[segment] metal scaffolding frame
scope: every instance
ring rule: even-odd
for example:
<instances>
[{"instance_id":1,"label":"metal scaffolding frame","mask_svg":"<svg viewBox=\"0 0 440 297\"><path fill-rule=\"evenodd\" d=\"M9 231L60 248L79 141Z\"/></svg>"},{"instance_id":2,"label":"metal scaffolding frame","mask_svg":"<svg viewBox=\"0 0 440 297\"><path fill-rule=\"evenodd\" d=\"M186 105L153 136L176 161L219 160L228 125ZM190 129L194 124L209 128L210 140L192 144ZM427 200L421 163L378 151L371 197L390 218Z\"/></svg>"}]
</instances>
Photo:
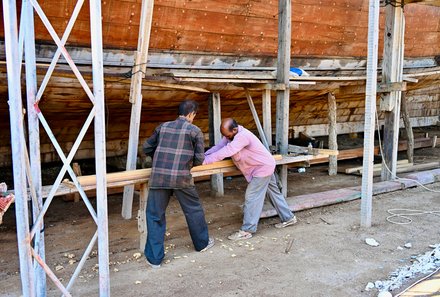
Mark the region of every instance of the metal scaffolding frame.
<instances>
[{"instance_id":1,"label":"metal scaffolding frame","mask_svg":"<svg viewBox=\"0 0 440 297\"><path fill-rule=\"evenodd\" d=\"M8 80L14 183L16 206L17 235L20 263L20 270L23 296L46 296L46 273L64 296L71 296L70 291L94 245L98 241L99 285L100 296L110 296L108 245L107 184L106 179L105 120L101 4L99 0L90 0L90 13L93 89L91 90L64 46L85 0L78 0L61 40L40 6L37 0L23 0L22 7L20 35L18 31L15 0L3 1L5 29L5 40ZM67 170L70 175L93 219L97 225L97 230L92 237L67 285L63 285L45 261L44 232L44 217ZM88 96L93 106L70 151L66 157L38 105L46 86L61 55L67 62ZM81 186L70 164L91 123L94 119L97 211L94 209ZM41 194L41 173L38 122L43 126L63 163L62 167L44 203ZM58 47L41 85L38 90L36 76L35 42L34 31L34 11L36 12ZM23 42L25 47L25 57L27 104L29 131L29 157L27 150L23 120L21 89L21 71ZM33 219L31 229L28 212L28 184L31 198Z\"/></svg>"}]
</instances>

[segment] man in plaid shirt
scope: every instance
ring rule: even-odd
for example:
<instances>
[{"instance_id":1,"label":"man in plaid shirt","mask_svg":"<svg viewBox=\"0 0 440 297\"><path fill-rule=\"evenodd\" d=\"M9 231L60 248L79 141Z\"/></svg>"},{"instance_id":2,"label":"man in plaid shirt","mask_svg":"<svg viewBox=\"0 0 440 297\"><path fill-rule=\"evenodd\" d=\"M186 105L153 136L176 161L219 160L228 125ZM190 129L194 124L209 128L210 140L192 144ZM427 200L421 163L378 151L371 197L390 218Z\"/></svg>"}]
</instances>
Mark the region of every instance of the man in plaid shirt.
<instances>
[{"instance_id":1,"label":"man in plaid shirt","mask_svg":"<svg viewBox=\"0 0 440 297\"><path fill-rule=\"evenodd\" d=\"M214 245L214 240L209 237L204 212L190 171L193 166L202 165L204 158L204 139L201 130L192 123L198 109L198 102L188 100L182 102L179 106L179 116L176 120L163 123L156 128L151 137L147 139L143 145L143 152L153 157L153 162L149 185L150 189L148 197L146 214L148 235L144 253L147 259L148 264L154 268L159 268L164 256L164 237L166 229L165 213L171 196L174 193L184 212L194 247L198 251L205 251Z\"/></svg>"}]
</instances>

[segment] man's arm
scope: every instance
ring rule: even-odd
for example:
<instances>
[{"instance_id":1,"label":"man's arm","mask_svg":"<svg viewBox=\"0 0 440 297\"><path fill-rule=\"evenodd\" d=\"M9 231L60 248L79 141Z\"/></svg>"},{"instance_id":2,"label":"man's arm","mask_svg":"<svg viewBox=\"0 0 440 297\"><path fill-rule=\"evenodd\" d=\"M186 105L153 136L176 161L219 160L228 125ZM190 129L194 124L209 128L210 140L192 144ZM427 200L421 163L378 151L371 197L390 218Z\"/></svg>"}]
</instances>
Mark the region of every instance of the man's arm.
<instances>
[{"instance_id":1,"label":"man's arm","mask_svg":"<svg viewBox=\"0 0 440 297\"><path fill-rule=\"evenodd\" d=\"M194 154L194 166L202 165L203 162L205 158L204 151L204 140L203 133L199 130L197 134L195 135Z\"/></svg>"},{"instance_id":2,"label":"man's arm","mask_svg":"<svg viewBox=\"0 0 440 297\"><path fill-rule=\"evenodd\" d=\"M222 148L227 145L228 141L226 138L227 137L222 137L221 141L217 144L205 152L205 156L209 155L216 152Z\"/></svg>"},{"instance_id":3,"label":"man's arm","mask_svg":"<svg viewBox=\"0 0 440 297\"><path fill-rule=\"evenodd\" d=\"M236 135L233 141L232 141L225 146L219 150L209 155L206 155L203 164L210 164L224 159L228 157L230 157L236 154L249 144L249 140L246 138L248 137Z\"/></svg>"},{"instance_id":4,"label":"man's arm","mask_svg":"<svg viewBox=\"0 0 440 297\"><path fill-rule=\"evenodd\" d=\"M161 125L157 127L156 128L151 136L144 142L143 147L143 151L145 154L150 156L153 157L158 144L159 136Z\"/></svg>"}]
</instances>

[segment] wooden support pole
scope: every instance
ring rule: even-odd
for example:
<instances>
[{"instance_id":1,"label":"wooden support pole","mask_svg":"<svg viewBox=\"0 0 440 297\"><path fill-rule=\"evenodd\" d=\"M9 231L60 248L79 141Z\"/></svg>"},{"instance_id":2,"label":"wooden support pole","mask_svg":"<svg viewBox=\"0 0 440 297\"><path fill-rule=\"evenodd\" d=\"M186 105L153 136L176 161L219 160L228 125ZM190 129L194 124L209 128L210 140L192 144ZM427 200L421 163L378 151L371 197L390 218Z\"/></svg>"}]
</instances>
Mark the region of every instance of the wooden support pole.
<instances>
[{"instance_id":1,"label":"wooden support pole","mask_svg":"<svg viewBox=\"0 0 440 297\"><path fill-rule=\"evenodd\" d=\"M263 90L262 97L262 102L263 124L263 128L265 136L269 146L272 145L272 129L271 108L271 90L267 88Z\"/></svg>"},{"instance_id":2,"label":"wooden support pole","mask_svg":"<svg viewBox=\"0 0 440 297\"><path fill-rule=\"evenodd\" d=\"M147 201L149 190L148 183L142 183L140 186L139 204L138 217L137 215L138 225L138 230L140 234L140 237L139 248L142 253L144 251L147 237L146 218L146 211Z\"/></svg>"},{"instance_id":3,"label":"wooden support pole","mask_svg":"<svg viewBox=\"0 0 440 297\"><path fill-rule=\"evenodd\" d=\"M336 127L337 121L336 117L337 113L336 99L334 93L328 93L328 110L329 128L328 133L329 149L338 151L337 136L337 132ZM329 157L329 175L337 175L337 156L331 155Z\"/></svg>"},{"instance_id":4,"label":"wooden support pole","mask_svg":"<svg viewBox=\"0 0 440 297\"><path fill-rule=\"evenodd\" d=\"M109 249L107 196L106 161L106 131L104 92L103 46L102 41L102 18L101 1L97 0L90 0L90 7L91 43L93 76L93 92L95 100L94 105L96 111L94 121L95 160L96 176L96 199L97 203L96 207L97 219L98 243L99 284L99 297L110 297Z\"/></svg>"},{"instance_id":5,"label":"wooden support pole","mask_svg":"<svg viewBox=\"0 0 440 297\"><path fill-rule=\"evenodd\" d=\"M29 239L29 221L27 192L25 170L25 148L24 137L23 116L20 71L22 67L18 40L18 33L16 4L15 0L3 1L4 32L8 87L9 109L9 115L11 131L11 144L13 164L13 175L15 195L15 208L18 250L20 269L20 276L22 288L22 295L25 297L32 297L37 296L35 291L31 249Z\"/></svg>"},{"instance_id":6,"label":"wooden support pole","mask_svg":"<svg viewBox=\"0 0 440 297\"><path fill-rule=\"evenodd\" d=\"M32 201L32 216L34 224L39 213L43 206L42 191L40 141L39 120L35 106L38 87L37 86L36 58L35 51L34 13L33 7L29 1L23 1L23 16L26 20L22 20L25 32L24 40L25 50L26 91L27 97L27 106L29 147L30 173L32 182L28 181L29 187L32 187L35 195ZM36 288L35 289L37 296L46 297L46 273L40 265L36 265L34 269L35 281ZM34 248L37 254L45 261L44 223L43 222L38 226L34 239Z\"/></svg>"},{"instance_id":7,"label":"wooden support pole","mask_svg":"<svg viewBox=\"0 0 440 297\"><path fill-rule=\"evenodd\" d=\"M406 131L407 135L407 140L408 144L407 149L407 157L410 163L413 163L414 159L414 137L412 127L410 120L407 103L407 97L406 97L404 92L402 92L401 97L401 108L402 116Z\"/></svg>"},{"instance_id":8,"label":"wooden support pole","mask_svg":"<svg viewBox=\"0 0 440 297\"><path fill-rule=\"evenodd\" d=\"M278 44L277 67L277 83L286 85L286 90L277 90L276 117L276 146L281 154L287 154L288 148L289 109L289 100L290 94L289 83L290 61L291 35L291 0L278 0ZM281 166L280 175L283 195L287 198L287 166Z\"/></svg>"},{"instance_id":9,"label":"wooden support pole","mask_svg":"<svg viewBox=\"0 0 440 297\"><path fill-rule=\"evenodd\" d=\"M259 119L259 117L252 99L248 89L245 89L247 100L249 106L255 123L257 127L257 128L261 141L268 151L270 151L268 142L267 140Z\"/></svg>"},{"instance_id":10,"label":"wooden support pole","mask_svg":"<svg viewBox=\"0 0 440 297\"><path fill-rule=\"evenodd\" d=\"M211 146L217 144L221 141L222 136L220 131L221 119L221 108L220 93L213 93L209 98L209 115L208 113L209 119L209 140ZM219 173L211 176L211 191L212 195L216 197L220 197L224 196L224 191L223 174Z\"/></svg>"},{"instance_id":11,"label":"wooden support pole","mask_svg":"<svg viewBox=\"0 0 440 297\"><path fill-rule=\"evenodd\" d=\"M403 79L404 34L404 28L405 20L402 6L388 4L385 9L386 16L385 17L384 50L382 72L382 83L401 83ZM400 119L401 95L401 91L393 91L388 93L384 93L381 98L381 108L385 113L385 120L383 140L383 164L381 176L382 180L389 180L394 178L396 173L397 149Z\"/></svg>"},{"instance_id":12,"label":"wooden support pole","mask_svg":"<svg viewBox=\"0 0 440 297\"><path fill-rule=\"evenodd\" d=\"M138 46L136 54L135 64L132 70L133 75L132 77L129 100L132 104L130 124L130 130L128 146L126 170L132 170L136 169L140 125L142 104L142 79L146 70L146 66L148 54L148 49L152 24L154 0L142 0L142 7L140 25L138 40ZM122 211L122 217L126 219L130 219L132 215L132 206L134 190L134 186L126 186L124 189Z\"/></svg>"},{"instance_id":13,"label":"wooden support pole","mask_svg":"<svg viewBox=\"0 0 440 297\"><path fill-rule=\"evenodd\" d=\"M363 170L361 192L361 227L371 227L372 209L373 179L374 153L374 141L375 125L376 103L377 77L378 42L379 30L379 9L380 5L378 1L374 0L369 0L368 42L367 71L365 107L365 120L363 158Z\"/></svg>"}]
</instances>

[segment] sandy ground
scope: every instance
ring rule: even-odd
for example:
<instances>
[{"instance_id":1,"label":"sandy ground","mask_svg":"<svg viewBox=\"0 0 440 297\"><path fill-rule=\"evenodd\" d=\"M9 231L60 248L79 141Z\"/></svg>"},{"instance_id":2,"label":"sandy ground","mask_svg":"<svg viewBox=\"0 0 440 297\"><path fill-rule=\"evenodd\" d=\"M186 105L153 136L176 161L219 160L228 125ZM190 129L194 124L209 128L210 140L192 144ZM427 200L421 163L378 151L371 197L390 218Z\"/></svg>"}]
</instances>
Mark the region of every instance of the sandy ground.
<instances>
[{"instance_id":1,"label":"sandy ground","mask_svg":"<svg viewBox=\"0 0 440 297\"><path fill-rule=\"evenodd\" d=\"M374 196L373 208L373 227L366 229L360 228L360 200L331 206L298 212L298 225L279 230L274 228L277 218L261 219L258 231L253 238L242 242L231 242L226 237L240 227L242 218L241 209L246 182L242 177L236 177L231 180L225 180L225 197L219 198L210 197L209 182L198 183L197 187L205 207L210 233L216 240L216 245L206 253L194 252L181 209L175 199L170 203L167 213L168 224L166 242L167 253L164 265L155 271L146 265L143 258L134 259L139 247L136 216L137 202L134 206L133 219L124 221L120 216L121 206L121 195L109 196L109 221L111 289L112 296L377 296L377 291L363 291L367 283L387 279L389 273L402 266L411 264L411 256L421 254L429 250L429 245L440 243L440 216L431 215L417 216L411 224L405 225L392 224L386 221L387 209L406 208L430 211L440 209L440 194L417 188ZM46 256L50 267L63 266L56 274L66 284L77 263L69 264L68 254L73 254L78 261L96 228L83 203L65 202L61 199L55 199L46 216ZM0 227L0 296L20 296L21 286L19 274L14 210L13 206L4 217L4 223ZM339 174L333 177L326 176L325 166L314 166L302 174L292 171L289 175L289 196L361 184L360 177ZM98 287L96 245L94 251L73 288L73 296L99 296ZM438 160L439 149L423 149L417 151L417 160ZM48 280L48 296L61 296L52 283ZM381 244L377 247L371 247L364 243L366 237L373 237ZM412 242L412 248L399 250L407 242ZM428 187L440 191L440 182ZM292 239L293 243L289 252L285 251Z\"/></svg>"}]
</instances>

